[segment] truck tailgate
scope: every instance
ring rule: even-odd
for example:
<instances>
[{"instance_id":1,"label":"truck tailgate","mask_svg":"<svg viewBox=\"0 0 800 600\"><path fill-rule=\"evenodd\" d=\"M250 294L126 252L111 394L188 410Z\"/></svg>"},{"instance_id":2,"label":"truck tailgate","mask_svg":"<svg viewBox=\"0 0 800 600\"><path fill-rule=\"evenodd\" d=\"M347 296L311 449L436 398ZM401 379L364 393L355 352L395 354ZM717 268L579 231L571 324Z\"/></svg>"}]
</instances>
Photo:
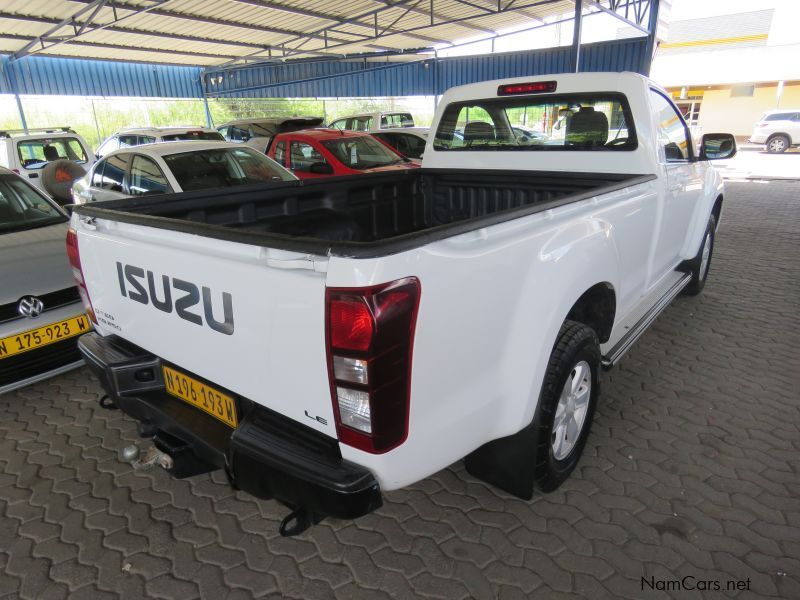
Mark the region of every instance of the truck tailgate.
<instances>
[{"instance_id":1,"label":"truck tailgate","mask_svg":"<svg viewBox=\"0 0 800 600\"><path fill-rule=\"evenodd\" d=\"M100 219L87 224L73 215L72 226L77 229L83 274L102 334L115 334L184 370L336 438L330 395L325 349L324 301L325 297L325 259L307 260L302 256L266 248Z\"/></svg>"}]
</instances>

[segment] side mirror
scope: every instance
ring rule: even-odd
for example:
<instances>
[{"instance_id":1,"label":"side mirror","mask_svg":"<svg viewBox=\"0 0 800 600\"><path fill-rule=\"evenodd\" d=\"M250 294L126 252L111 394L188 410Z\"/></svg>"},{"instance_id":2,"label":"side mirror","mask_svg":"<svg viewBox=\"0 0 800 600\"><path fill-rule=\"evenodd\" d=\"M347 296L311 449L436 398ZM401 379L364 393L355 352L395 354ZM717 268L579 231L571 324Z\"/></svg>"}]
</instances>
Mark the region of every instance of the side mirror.
<instances>
[{"instance_id":1,"label":"side mirror","mask_svg":"<svg viewBox=\"0 0 800 600\"><path fill-rule=\"evenodd\" d=\"M711 133L702 136L700 148L700 160L710 160L727 159L733 157L737 151L735 139L732 134L722 133Z\"/></svg>"},{"instance_id":2,"label":"side mirror","mask_svg":"<svg viewBox=\"0 0 800 600\"><path fill-rule=\"evenodd\" d=\"M325 175L333 175L334 171L333 167L329 163L325 162L318 162L312 163L309 167L309 172L316 174Z\"/></svg>"}]
</instances>

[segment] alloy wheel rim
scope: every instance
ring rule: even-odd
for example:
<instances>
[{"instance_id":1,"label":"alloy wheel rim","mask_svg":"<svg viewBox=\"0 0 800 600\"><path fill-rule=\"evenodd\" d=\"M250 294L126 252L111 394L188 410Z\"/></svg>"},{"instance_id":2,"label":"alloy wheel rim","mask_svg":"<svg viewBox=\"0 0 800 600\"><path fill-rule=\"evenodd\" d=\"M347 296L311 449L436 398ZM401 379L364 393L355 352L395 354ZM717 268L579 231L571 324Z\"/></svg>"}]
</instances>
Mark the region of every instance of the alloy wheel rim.
<instances>
[{"instance_id":1,"label":"alloy wheel rim","mask_svg":"<svg viewBox=\"0 0 800 600\"><path fill-rule=\"evenodd\" d=\"M591 369L587 361L580 361L573 368L562 389L555 415L551 438L552 451L556 460L563 460L572 452L579 438L585 424L591 395L592 379Z\"/></svg>"},{"instance_id":2,"label":"alloy wheel rim","mask_svg":"<svg viewBox=\"0 0 800 600\"><path fill-rule=\"evenodd\" d=\"M770 143L770 149L771 149L778 152L784 149L784 142L782 138L775 138L777 139L773 139Z\"/></svg>"},{"instance_id":3,"label":"alloy wheel rim","mask_svg":"<svg viewBox=\"0 0 800 600\"><path fill-rule=\"evenodd\" d=\"M711 234L707 233L705 238L701 257L700 272L700 279L704 280L707 274L709 263L711 248Z\"/></svg>"}]
</instances>

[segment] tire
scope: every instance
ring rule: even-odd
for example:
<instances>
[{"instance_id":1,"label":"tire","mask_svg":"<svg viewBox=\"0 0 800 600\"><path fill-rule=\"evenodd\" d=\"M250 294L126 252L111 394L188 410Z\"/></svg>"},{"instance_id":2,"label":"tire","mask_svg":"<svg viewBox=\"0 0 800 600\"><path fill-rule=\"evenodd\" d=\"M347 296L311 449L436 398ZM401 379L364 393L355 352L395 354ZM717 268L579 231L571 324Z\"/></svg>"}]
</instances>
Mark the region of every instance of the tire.
<instances>
[{"instance_id":1,"label":"tire","mask_svg":"<svg viewBox=\"0 0 800 600\"><path fill-rule=\"evenodd\" d=\"M535 455L538 461L534 468L534 483L543 492L553 491L564 482L577 465L588 436L599 392L600 351L598 338L594 330L584 324L567 320L562 326L550 358L541 391L534 430Z\"/></svg>"},{"instance_id":2,"label":"tire","mask_svg":"<svg viewBox=\"0 0 800 600\"><path fill-rule=\"evenodd\" d=\"M772 137L767 141L766 148L768 153L782 153L789 149L791 143L789 139L786 135L781 134Z\"/></svg>"},{"instance_id":3,"label":"tire","mask_svg":"<svg viewBox=\"0 0 800 600\"><path fill-rule=\"evenodd\" d=\"M41 172L42 182L45 189L56 202L62 205L72 202L71 192L74 181L84 176L86 172L81 166L67 159L61 159L48 163Z\"/></svg>"},{"instance_id":4,"label":"tire","mask_svg":"<svg viewBox=\"0 0 800 600\"><path fill-rule=\"evenodd\" d=\"M692 278L687 286L682 290L682 294L690 296L695 296L701 293L705 285L707 279L713 253L715 237L716 223L714 215L710 215L707 227L701 242L700 247L696 256L685 264L689 267ZM707 248L707 256L703 257Z\"/></svg>"}]
</instances>

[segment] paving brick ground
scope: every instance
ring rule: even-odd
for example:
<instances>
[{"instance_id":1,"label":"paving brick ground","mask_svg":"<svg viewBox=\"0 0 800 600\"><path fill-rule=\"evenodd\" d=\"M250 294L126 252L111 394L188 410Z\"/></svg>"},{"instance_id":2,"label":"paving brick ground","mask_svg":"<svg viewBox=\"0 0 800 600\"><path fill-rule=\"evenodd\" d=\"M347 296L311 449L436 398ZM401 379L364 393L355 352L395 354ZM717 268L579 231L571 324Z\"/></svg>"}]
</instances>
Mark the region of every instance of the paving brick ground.
<instances>
[{"instance_id":1,"label":"paving brick ground","mask_svg":"<svg viewBox=\"0 0 800 600\"><path fill-rule=\"evenodd\" d=\"M524 503L471 478L460 463L406 490L388 494L383 509L355 522L326 522L292 540L277 536L277 524L287 512L277 504L230 491L219 473L176 482L161 471L135 472L118 458L119 449L137 438L132 420L96 407L101 388L83 369L0 398L0 597L41 599L290 597L297 598L552 598L582 596L596 598L800 597L800 338L797 322L800 306L800 182L731 183L709 283L702 297L677 299L614 371L605 375L603 395L585 454L572 478L556 492ZM641 577L665 580L691 576L688 582L750 580L750 592L707 594L642 590Z\"/></svg>"}]
</instances>

